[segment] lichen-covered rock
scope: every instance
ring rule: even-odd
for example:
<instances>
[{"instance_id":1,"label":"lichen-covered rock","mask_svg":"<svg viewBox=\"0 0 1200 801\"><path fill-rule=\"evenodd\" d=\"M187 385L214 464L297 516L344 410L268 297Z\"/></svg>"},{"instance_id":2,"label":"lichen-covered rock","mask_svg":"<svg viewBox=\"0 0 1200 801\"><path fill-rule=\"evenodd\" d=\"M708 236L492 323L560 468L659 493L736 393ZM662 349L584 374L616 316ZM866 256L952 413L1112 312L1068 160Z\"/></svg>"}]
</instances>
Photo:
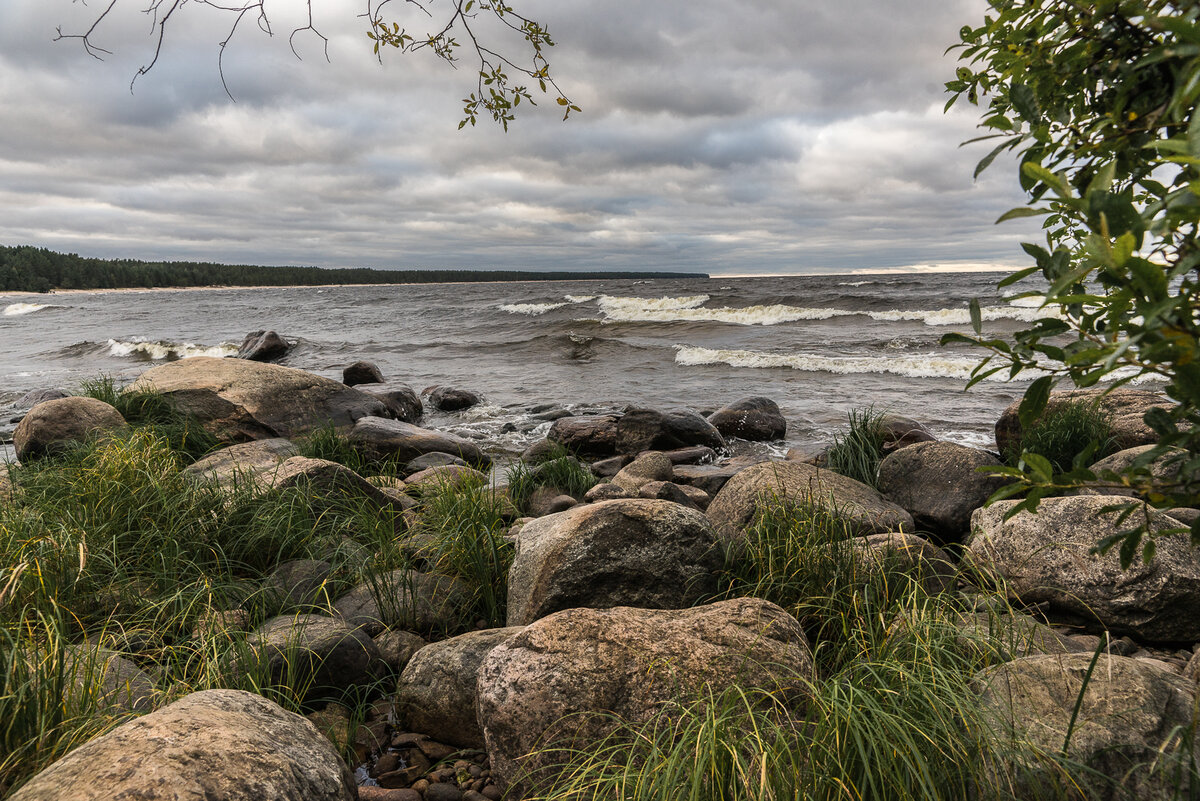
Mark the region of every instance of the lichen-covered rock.
<instances>
[{"instance_id":1,"label":"lichen-covered rock","mask_svg":"<svg viewBox=\"0 0 1200 801\"><path fill-rule=\"evenodd\" d=\"M350 444L367 458L383 461L391 459L401 462L407 462L426 454L439 452L458 456L474 467L481 469L489 468L492 460L473 442L452 434L419 427L405 422L377 417L364 417L356 422L348 437Z\"/></svg>"},{"instance_id":2,"label":"lichen-covered rock","mask_svg":"<svg viewBox=\"0 0 1200 801\"><path fill-rule=\"evenodd\" d=\"M164 364L145 371L130 388L134 390L147 390L161 393L179 409L198 418L211 433L228 442L277 437L292 438L327 425L346 426L365 416L387 414L387 409L379 399L330 379L297 369L241 359L194 357Z\"/></svg>"},{"instance_id":3,"label":"lichen-covered rock","mask_svg":"<svg viewBox=\"0 0 1200 801\"><path fill-rule=\"evenodd\" d=\"M515 780L526 770L536 780L549 779L556 757L545 749L566 743L585 750L614 730L614 715L632 723L645 722L668 701L689 702L711 688L716 693L731 685L764 689L796 701L814 674L808 643L797 621L776 605L747 597L684 610L652 610L623 607L608 609L567 609L539 620L489 652L478 672L478 710L495 780L517 799L528 786Z\"/></svg>"},{"instance_id":4,"label":"lichen-covered rock","mask_svg":"<svg viewBox=\"0 0 1200 801\"><path fill-rule=\"evenodd\" d=\"M1067 757L1089 769L1073 773L1082 786L1077 797L1107 801L1164 801L1178 797L1175 767L1183 767L1184 776L1197 770L1197 749L1187 733L1194 725L1195 684L1141 660L1103 654L1088 676L1092 653L1075 654L1031 656L1007 662L978 674L974 681L984 707L992 713L1002 739L1025 743L1048 753L1058 753L1068 741ZM980 798L1052 798L1062 779L1050 761L1020 760L1021 756L995 754L984 761L985 779L977 785ZM1016 750L1019 755L1033 749Z\"/></svg>"},{"instance_id":5,"label":"lichen-covered rock","mask_svg":"<svg viewBox=\"0 0 1200 801\"><path fill-rule=\"evenodd\" d=\"M484 659L491 650L521 631L522 626L476 631L431 644L418 651L408 663L398 682L396 698L396 714L408 730L424 733L439 741L463 748L484 748L484 738L476 716L477 672Z\"/></svg>"},{"instance_id":6,"label":"lichen-covered rock","mask_svg":"<svg viewBox=\"0 0 1200 801\"><path fill-rule=\"evenodd\" d=\"M660 452L647 452L620 470L612 479L612 483L635 496L643 485L655 481L671 481L673 474L673 466L669 458Z\"/></svg>"},{"instance_id":7,"label":"lichen-covered rock","mask_svg":"<svg viewBox=\"0 0 1200 801\"><path fill-rule=\"evenodd\" d=\"M818 506L847 521L853 533L870 534L913 529L914 523L908 512L885 498L873 488L844 476L801 463L782 461L756 464L739 472L727 481L713 499L706 512L718 534L726 540L737 540L742 536L763 504L783 502Z\"/></svg>"},{"instance_id":8,"label":"lichen-covered rock","mask_svg":"<svg viewBox=\"0 0 1200 801\"><path fill-rule=\"evenodd\" d=\"M1092 552L1100 541L1128 524L1117 524L1118 513L1101 511L1114 503L1112 498L1103 496L1043 498L1035 515L1024 510L1006 521L1003 517L1018 501L1001 501L976 511L972 519L972 534L966 548L975 565L1003 576L1010 591L1027 604L1046 603L1052 611L1076 616L1090 624L1148 641L1200 642L1200 617L1194 613L1200 606L1200 555L1184 537L1157 537L1157 555L1148 565L1136 558L1128 569L1121 569L1117 548L1102 556ZM1151 535L1176 525L1170 518L1149 509Z\"/></svg>"},{"instance_id":9,"label":"lichen-covered rock","mask_svg":"<svg viewBox=\"0 0 1200 801\"><path fill-rule=\"evenodd\" d=\"M589 504L530 522L517 535L517 551L509 574L508 625L524 625L559 610L577 607L635 606L649 608L677 608L691 605L716 591L716 575L724 561L713 530L701 513L667 501L631 499Z\"/></svg>"},{"instance_id":10,"label":"lichen-covered rock","mask_svg":"<svg viewBox=\"0 0 1200 801\"><path fill-rule=\"evenodd\" d=\"M26 462L58 453L101 432L126 428L128 423L113 406L97 399L86 397L68 397L38 403L26 414L13 432L13 445L19 461Z\"/></svg>"},{"instance_id":11,"label":"lichen-covered rock","mask_svg":"<svg viewBox=\"0 0 1200 801\"><path fill-rule=\"evenodd\" d=\"M777 404L768 398L757 396L753 396L738 400L723 407L708 417L708 421L725 437L734 437L751 441L767 441L781 439L786 435L786 422Z\"/></svg>"},{"instance_id":12,"label":"lichen-covered rock","mask_svg":"<svg viewBox=\"0 0 1200 801\"><path fill-rule=\"evenodd\" d=\"M983 505L994 492L1006 483L1008 479L993 477L979 472L980 468L1001 467L999 459L985 451L949 442L920 442L897 450L882 459L879 467L878 488L889 499L909 512L918 528L932 532L946 542L960 542L968 531L972 512Z\"/></svg>"},{"instance_id":13,"label":"lichen-covered rock","mask_svg":"<svg viewBox=\"0 0 1200 801\"><path fill-rule=\"evenodd\" d=\"M354 778L330 743L310 722L258 695L243 691L219 689L195 693L79 746L41 772L10 797L10 801L109 801L113 799L143 799L147 801L193 801L198 798L230 801L353 801L357 796Z\"/></svg>"}]
</instances>

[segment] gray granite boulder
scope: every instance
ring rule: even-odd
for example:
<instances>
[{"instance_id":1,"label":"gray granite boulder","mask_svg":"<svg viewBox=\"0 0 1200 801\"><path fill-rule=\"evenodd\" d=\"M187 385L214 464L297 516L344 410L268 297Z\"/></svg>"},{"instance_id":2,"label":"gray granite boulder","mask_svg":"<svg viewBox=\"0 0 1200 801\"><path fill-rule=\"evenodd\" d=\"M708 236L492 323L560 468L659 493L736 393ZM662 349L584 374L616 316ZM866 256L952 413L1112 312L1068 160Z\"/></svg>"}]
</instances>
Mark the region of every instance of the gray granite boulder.
<instances>
[{"instance_id":1,"label":"gray granite boulder","mask_svg":"<svg viewBox=\"0 0 1200 801\"><path fill-rule=\"evenodd\" d=\"M717 574L724 561L713 530L702 514L668 501L633 499L588 504L526 523L517 536L517 551L509 574L508 625L524 625L559 610L577 607L603 608L628 605L649 608L678 608L692 605L715 592Z\"/></svg>"},{"instance_id":2,"label":"gray granite boulder","mask_svg":"<svg viewBox=\"0 0 1200 801\"><path fill-rule=\"evenodd\" d=\"M271 679L304 689L306 699L341 693L370 685L382 675L383 666L378 648L366 632L340 619L316 614L280 615L267 621L249 635L248 640L256 658Z\"/></svg>"},{"instance_id":3,"label":"gray granite boulder","mask_svg":"<svg viewBox=\"0 0 1200 801\"><path fill-rule=\"evenodd\" d=\"M127 428L127 422L113 406L97 399L86 397L68 397L38 403L22 419L13 432L13 444L18 460L24 462L55 454L102 432Z\"/></svg>"},{"instance_id":4,"label":"gray granite boulder","mask_svg":"<svg viewBox=\"0 0 1200 801\"><path fill-rule=\"evenodd\" d=\"M577 456L592 458L613 456L616 452L616 431L619 415L606 414L580 416L564 418L554 421L546 437L549 441L559 444Z\"/></svg>"},{"instance_id":5,"label":"gray granite boulder","mask_svg":"<svg viewBox=\"0 0 1200 801\"><path fill-rule=\"evenodd\" d=\"M637 458L618 472L612 479L613 484L632 494L636 495L642 486L648 483L656 481L670 481L673 476L673 465L669 458L661 452L647 452Z\"/></svg>"},{"instance_id":6,"label":"gray granite boulder","mask_svg":"<svg viewBox=\"0 0 1200 801\"><path fill-rule=\"evenodd\" d=\"M1120 387L1107 393L1100 389L1081 389L1054 391L1050 396L1043 414L1070 403L1085 403L1096 404L1098 408L1109 415L1114 436L1119 448L1123 449L1157 442L1158 436L1143 420L1145 413L1154 407L1171 408L1175 403L1161 392ZM1007 453L1018 446L1022 433L1018 412L1020 401L1016 401L1003 411L995 426L995 433L998 449L1001 454Z\"/></svg>"},{"instance_id":7,"label":"gray granite boulder","mask_svg":"<svg viewBox=\"0 0 1200 801\"><path fill-rule=\"evenodd\" d=\"M245 360L207 357L193 357L157 366L143 373L130 389L160 392L182 411L197 417L211 433L228 442L277 437L292 438L327 425L347 426L362 417L389 413L381 400L339 382L297 369Z\"/></svg>"},{"instance_id":8,"label":"gray granite boulder","mask_svg":"<svg viewBox=\"0 0 1200 801\"><path fill-rule=\"evenodd\" d=\"M183 469L182 474L199 482L205 482L228 488L248 483L257 483L264 475L274 473L284 461L300 454L299 448L286 438L271 438L228 446L212 453Z\"/></svg>"},{"instance_id":9,"label":"gray granite boulder","mask_svg":"<svg viewBox=\"0 0 1200 801\"><path fill-rule=\"evenodd\" d=\"M727 481L713 499L706 512L718 534L728 542L739 539L761 509L782 503L809 504L823 508L845 521L851 532L862 535L914 529L914 522L908 512L885 498L873 488L845 476L798 462L779 461L756 464L739 472Z\"/></svg>"},{"instance_id":10,"label":"gray granite boulder","mask_svg":"<svg viewBox=\"0 0 1200 801\"><path fill-rule=\"evenodd\" d=\"M396 712L402 725L408 730L426 734L438 741L463 748L484 748L484 738L477 719L477 672L484 659L493 649L521 631L522 626L475 631L428 645L415 653L399 678L396 695Z\"/></svg>"},{"instance_id":11,"label":"gray granite boulder","mask_svg":"<svg viewBox=\"0 0 1200 801\"><path fill-rule=\"evenodd\" d=\"M879 467L878 488L890 500L909 512L918 528L932 532L944 542L960 542L969 531L971 514L1009 480L980 473L979 468L1002 467L999 459L989 452L949 442L932 441L914 444L894 451L882 460Z\"/></svg>"},{"instance_id":12,"label":"gray granite boulder","mask_svg":"<svg viewBox=\"0 0 1200 801\"><path fill-rule=\"evenodd\" d=\"M261 330L247 333L238 351L236 358L261 362L269 362L283 357L291 349L291 344L273 330L266 331Z\"/></svg>"},{"instance_id":13,"label":"gray granite boulder","mask_svg":"<svg viewBox=\"0 0 1200 801\"><path fill-rule=\"evenodd\" d=\"M146 801L194 801L201 798L230 801L352 801L357 797L354 777L330 742L307 720L258 695L242 691L221 689L197 692L83 744L49 766L9 797L11 801L109 801L113 799L142 799Z\"/></svg>"},{"instance_id":14,"label":"gray granite boulder","mask_svg":"<svg viewBox=\"0 0 1200 801\"><path fill-rule=\"evenodd\" d=\"M1184 537L1168 536L1157 538L1157 554L1149 565L1136 558L1128 569L1121 568L1116 547L1103 556L1091 552L1102 539L1130 524L1117 524L1118 513L1101 511L1114 503L1112 498L1103 496L1043 498L1035 515L1024 510L1006 521L1003 517L1018 501L1001 501L976 511L972 519L972 534L966 548L976 566L1002 576L1010 592L1026 604L1046 604L1052 612L1074 616L1086 623L1146 641L1200 642L1200 554ZM1149 509L1151 534L1175 526L1175 520Z\"/></svg>"},{"instance_id":15,"label":"gray granite boulder","mask_svg":"<svg viewBox=\"0 0 1200 801\"><path fill-rule=\"evenodd\" d=\"M449 631L458 627L460 611L470 598L469 591L458 579L404 568L376 576L369 581L354 588L334 603L334 611L350 625L364 629L371 634L377 634L386 628L403 628L423 633Z\"/></svg>"},{"instance_id":16,"label":"gray granite boulder","mask_svg":"<svg viewBox=\"0 0 1200 801\"><path fill-rule=\"evenodd\" d=\"M1070 735L1066 756L1086 769L1072 772L1081 785L1078 797L1106 801L1165 801L1179 797L1174 783L1178 766L1193 774L1198 768L1196 744L1184 734L1195 726L1196 684L1142 660L1102 654L1084 685L1092 653L1029 656L1007 662L978 674L974 682L1002 740L1017 740L1051 755L1060 751ZM985 778L979 785L979 798L1058 798L1064 780L1047 759L1030 760L1001 753L984 760Z\"/></svg>"},{"instance_id":17,"label":"gray granite boulder","mask_svg":"<svg viewBox=\"0 0 1200 801\"><path fill-rule=\"evenodd\" d=\"M647 721L669 701L685 703L733 685L764 690L795 701L814 676L810 649L798 622L778 606L759 599L737 599L684 610L651 610L626 607L607 609L568 609L540 619L489 652L478 671L478 718L490 757L493 778L516 799L529 785L518 778L551 779L557 759L544 749L566 744L585 750L615 729L614 715L633 723Z\"/></svg>"},{"instance_id":18,"label":"gray granite boulder","mask_svg":"<svg viewBox=\"0 0 1200 801\"><path fill-rule=\"evenodd\" d=\"M474 467L485 469L490 467L492 461L474 442L452 434L419 427L405 422L372 416L358 419L348 436L349 443L367 458L382 461L392 459L404 463L428 453L445 453L458 456Z\"/></svg>"}]
</instances>

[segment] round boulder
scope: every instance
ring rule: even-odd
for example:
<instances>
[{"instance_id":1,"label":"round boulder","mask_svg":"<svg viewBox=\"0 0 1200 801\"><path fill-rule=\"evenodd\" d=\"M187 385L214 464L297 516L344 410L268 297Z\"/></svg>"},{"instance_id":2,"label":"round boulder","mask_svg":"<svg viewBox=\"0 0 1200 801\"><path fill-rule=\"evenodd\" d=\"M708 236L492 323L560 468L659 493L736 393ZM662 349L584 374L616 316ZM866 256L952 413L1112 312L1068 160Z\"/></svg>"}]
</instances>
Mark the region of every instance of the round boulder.
<instances>
[{"instance_id":1,"label":"round boulder","mask_svg":"<svg viewBox=\"0 0 1200 801\"><path fill-rule=\"evenodd\" d=\"M237 358L261 362L268 362L283 357L290 350L291 345L273 330L267 331L259 330L247 334L237 354Z\"/></svg>"},{"instance_id":2,"label":"round boulder","mask_svg":"<svg viewBox=\"0 0 1200 801\"><path fill-rule=\"evenodd\" d=\"M1077 617L1094 626L1147 641L1195 643L1200 640L1200 617L1193 613L1200 603L1200 554L1184 537L1166 536L1157 538L1157 554L1148 565L1136 558L1127 570L1121 567L1117 547L1102 556L1092 552L1102 539L1132 524L1117 522L1119 512L1102 510L1113 505L1113 498L1104 496L1079 496L1042 499L1036 515L1024 510L1005 521L1005 514L1019 501L1001 501L976 511L972 518L972 534L966 546L974 564L1004 577L1010 592L1028 604L1046 603L1052 611ZM1175 520L1148 509L1150 536L1176 526Z\"/></svg>"},{"instance_id":3,"label":"round boulder","mask_svg":"<svg viewBox=\"0 0 1200 801\"><path fill-rule=\"evenodd\" d=\"M1193 775L1197 768L1197 748L1186 734L1194 728L1195 684L1143 660L1102 654L1089 676L1090 653L1024 657L1002 664L975 676L981 700L1004 741L1024 743L1044 753L1058 753L1069 741L1066 757L1086 769L1072 772L1080 784L1078 797L1106 801L1124 800L1163 801L1179 797L1174 783L1180 775ZM1042 759L1022 760L1011 751L985 760L984 767L988 780L980 782L981 798L1055 798L1052 788L1065 789L1053 761Z\"/></svg>"},{"instance_id":4,"label":"round boulder","mask_svg":"<svg viewBox=\"0 0 1200 801\"><path fill-rule=\"evenodd\" d=\"M572 453L582 457L606 457L616 454L616 432L619 416L607 414L570 417L554 421L546 437L549 441L559 444Z\"/></svg>"},{"instance_id":5,"label":"round boulder","mask_svg":"<svg viewBox=\"0 0 1200 801\"><path fill-rule=\"evenodd\" d=\"M426 734L438 741L463 748L484 748L484 738L476 717L477 677L478 668L490 651L521 631L521 626L475 631L425 646L411 658L399 679L396 698L396 711L402 724L409 730Z\"/></svg>"},{"instance_id":6,"label":"round boulder","mask_svg":"<svg viewBox=\"0 0 1200 801\"><path fill-rule=\"evenodd\" d=\"M879 467L878 488L886 496L911 514L917 527L932 532L946 542L960 542L969 529L971 514L985 503L992 494L1008 480L979 473L979 468L1002 466L998 458L985 451L949 442L919 442L895 451L882 460Z\"/></svg>"},{"instance_id":7,"label":"round boulder","mask_svg":"<svg viewBox=\"0 0 1200 801\"><path fill-rule=\"evenodd\" d=\"M213 483L226 488L233 488L240 483L254 482L267 474L274 473L285 460L300 455L299 448L289 440L282 438L271 438L228 446L212 453L185 468L181 473L200 482Z\"/></svg>"},{"instance_id":8,"label":"round boulder","mask_svg":"<svg viewBox=\"0 0 1200 801\"><path fill-rule=\"evenodd\" d=\"M343 383L348 386L354 386L364 384L381 384L385 383L382 373L377 365L369 361L356 361L343 369Z\"/></svg>"},{"instance_id":9,"label":"round boulder","mask_svg":"<svg viewBox=\"0 0 1200 801\"><path fill-rule=\"evenodd\" d=\"M585 750L615 729L614 716L633 723L647 721L668 702L688 703L710 689L716 693L733 684L775 692L790 700L798 699L813 676L811 652L798 622L776 604L747 597L684 610L653 610L624 607L609 609L567 609L537 621L489 652L478 671L478 715L495 780L515 798L523 797L524 781L552 779L556 757L549 749L562 744Z\"/></svg>"},{"instance_id":10,"label":"round boulder","mask_svg":"<svg viewBox=\"0 0 1200 801\"><path fill-rule=\"evenodd\" d=\"M254 693L221 689L193 693L176 702L130 722L75 749L31 779L12 796L9 801L105 801L122 798L152 801L188 801L206 798L236 801L353 801L357 796L354 777L329 741L309 721Z\"/></svg>"},{"instance_id":11,"label":"round boulder","mask_svg":"<svg viewBox=\"0 0 1200 801\"><path fill-rule=\"evenodd\" d=\"M724 561L713 530L702 513L665 500L627 499L588 504L534 520L523 527L517 536L517 551L509 574L508 625L525 625L556 611L577 607L603 608L626 605L658 609L688 607L716 591L716 576Z\"/></svg>"},{"instance_id":12,"label":"round boulder","mask_svg":"<svg viewBox=\"0 0 1200 801\"><path fill-rule=\"evenodd\" d=\"M416 423L422 418L424 410L423 405L417 393L410 386L397 384L381 387L373 387L363 391L381 400L385 404L392 418L409 423Z\"/></svg>"},{"instance_id":13,"label":"round boulder","mask_svg":"<svg viewBox=\"0 0 1200 801\"><path fill-rule=\"evenodd\" d=\"M378 648L367 633L336 618L313 614L278 616L267 621L250 635L249 640L259 661L275 681L287 680L293 686L307 688L306 697L318 697L331 693L339 693L372 684L379 676L383 667Z\"/></svg>"},{"instance_id":14,"label":"round boulder","mask_svg":"<svg viewBox=\"0 0 1200 801\"><path fill-rule=\"evenodd\" d=\"M427 396L430 404L436 409L446 412L464 410L479 404L480 398L475 393L458 388L442 386L437 386L425 389L422 394Z\"/></svg>"},{"instance_id":15,"label":"round boulder","mask_svg":"<svg viewBox=\"0 0 1200 801\"><path fill-rule=\"evenodd\" d=\"M469 593L462 582L450 577L404 569L399 569L375 577L367 583L357 586L334 603L334 610L351 626L360 627L375 636L386 628L398 627L421 632L437 632L451 630L457 627L459 613L469 599Z\"/></svg>"},{"instance_id":16,"label":"round boulder","mask_svg":"<svg viewBox=\"0 0 1200 801\"><path fill-rule=\"evenodd\" d=\"M869 534L914 529L913 519L907 511L886 499L874 489L853 479L803 463L782 461L757 464L738 472L727 481L713 499L706 512L718 534L727 541L739 539L762 507L780 501L798 504L810 504L827 509L832 514L845 520L854 534Z\"/></svg>"},{"instance_id":17,"label":"round boulder","mask_svg":"<svg viewBox=\"0 0 1200 801\"><path fill-rule=\"evenodd\" d=\"M86 397L69 397L45 401L34 406L24 417L13 432L13 444L18 460L24 462L62 452L73 444L82 442L102 431L126 428L127 424L123 417L113 406L97 399Z\"/></svg>"},{"instance_id":18,"label":"round boulder","mask_svg":"<svg viewBox=\"0 0 1200 801\"><path fill-rule=\"evenodd\" d=\"M725 437L734 437L751 441L768 441L782 439L786 433L786 422L777 404L766 397L754 396L741 399L723 407L708 417L708 421Z\"/></svg>"}]
</instances>

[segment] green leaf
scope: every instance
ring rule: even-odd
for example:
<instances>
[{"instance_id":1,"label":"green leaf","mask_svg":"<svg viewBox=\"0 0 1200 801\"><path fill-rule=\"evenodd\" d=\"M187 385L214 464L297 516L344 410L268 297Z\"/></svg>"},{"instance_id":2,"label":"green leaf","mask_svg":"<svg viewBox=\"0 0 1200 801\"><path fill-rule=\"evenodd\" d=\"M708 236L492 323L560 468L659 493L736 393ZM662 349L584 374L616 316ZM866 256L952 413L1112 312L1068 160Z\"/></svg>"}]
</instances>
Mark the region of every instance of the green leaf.
<instances>
[{"instance_id":1,"label":"green leaf","mask_svg":"<svg viewBox=\"0 0 1200 801\"><path fill-rule=\"evenodd\" d=\"M1033 382L1027 389L1018 408L1018 415L1021 426L1025 428L1029 427L1045 409L1054 381L1054 376L1041 376Z\"/></svg>"},{"instance_id":2,"label":"green leaf","mask_svg":"<svg viewBox=\"0 0 1200 801\"><path fill-rule=\"evenodd\" d=\"M1007 211L995 220L995 225L1011 219L1032 217L1037 216L1042 216L1053 213L1050 209L1033 208L1024 206L1014 208Z\"/></svg>"},{"instance_id":3,"label":"green leaf","mask_svg":"<svg viewBox=\"0 0 1200 801\"><path fill-rule=\"evenodd\" d=\"M1035 123L1041 121L1041 114L1036 96L1032 88L1025 84L1014 82L1010 88L1009 96L1013 106L1023 119L1031 123Z\"/></svg>"},{"instance_id":4,"label":"green leaf","mask_svg":"<svg viewBox=\"0 0 1200 801\"><path fill-rule=\"evenodd\" d=\"M969 311L972 328L976 334L980 334L982 330L982 323L980 306L977 298L972 298L969 303Z\"/></svg>"}]
</instances>

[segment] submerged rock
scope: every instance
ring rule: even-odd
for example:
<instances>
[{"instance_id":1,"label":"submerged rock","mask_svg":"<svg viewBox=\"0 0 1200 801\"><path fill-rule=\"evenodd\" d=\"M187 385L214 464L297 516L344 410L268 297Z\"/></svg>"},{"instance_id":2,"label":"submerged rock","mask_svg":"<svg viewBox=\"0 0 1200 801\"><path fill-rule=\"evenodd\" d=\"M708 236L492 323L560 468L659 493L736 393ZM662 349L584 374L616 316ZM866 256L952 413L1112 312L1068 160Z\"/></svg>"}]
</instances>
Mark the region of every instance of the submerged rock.
<instances>
[{"instance_id":1,"label":"submerged rock","mask_svg":"<svg viewBox=\"0 0 1200 801\"><path fill-rule=\"evenodd\" d=\"M284 339L274 331L267 331L259 330L247 334L237 354L237 358L262 362L268 362L283 357L291 349L291 344Z\"/></svg>"}]
</instances>

